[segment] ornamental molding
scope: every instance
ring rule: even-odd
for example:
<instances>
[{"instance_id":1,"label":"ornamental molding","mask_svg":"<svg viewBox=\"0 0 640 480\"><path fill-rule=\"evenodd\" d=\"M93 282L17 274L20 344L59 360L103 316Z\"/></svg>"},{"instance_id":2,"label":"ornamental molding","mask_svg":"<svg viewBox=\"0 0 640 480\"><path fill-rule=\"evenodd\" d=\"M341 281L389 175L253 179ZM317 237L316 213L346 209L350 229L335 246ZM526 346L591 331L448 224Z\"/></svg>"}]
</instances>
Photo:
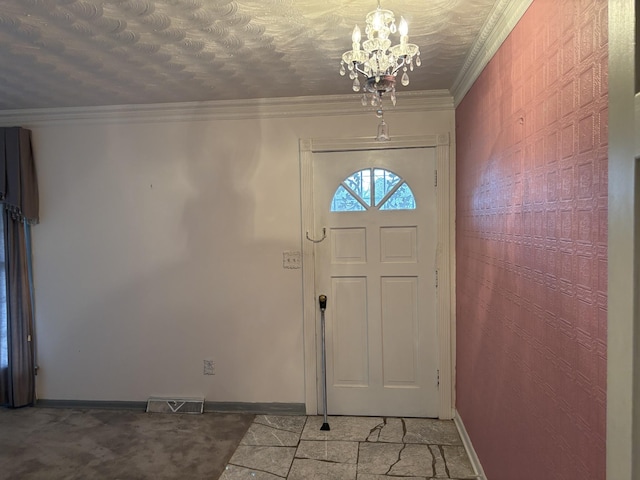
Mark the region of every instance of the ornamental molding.
<instances>
[{"instance_id":1,"label":"ornamental molding","mask_svg":"<svg viewBox=\"0 0 640 480\"><path fill-rule=\"evenodd\" d=\"M331 116L374 114L371 107L361 105L359 94L280 98L230 101L193 102L162 104L83 107L13 110L0 111L0 126L21 125L27 127L55 124L134 123L155 123L181 121L198 121ZM387 113L395 113L453 110L453 99L448 90L432 90L403 92L398 94L399 100L397 107L387 109Z\"/></svg>"},{"instance_id":2,"label":"ornamental molding","mask_svg":"<svg viewBox=\"0 0 640 480\"><path fill-rule=\"evenodd\" d=\"M495 54L534 0L498 0L487 18L462 67L452 86L451 93L454 99L454 104L456 108Z\"/></svg>"}]
</instances>

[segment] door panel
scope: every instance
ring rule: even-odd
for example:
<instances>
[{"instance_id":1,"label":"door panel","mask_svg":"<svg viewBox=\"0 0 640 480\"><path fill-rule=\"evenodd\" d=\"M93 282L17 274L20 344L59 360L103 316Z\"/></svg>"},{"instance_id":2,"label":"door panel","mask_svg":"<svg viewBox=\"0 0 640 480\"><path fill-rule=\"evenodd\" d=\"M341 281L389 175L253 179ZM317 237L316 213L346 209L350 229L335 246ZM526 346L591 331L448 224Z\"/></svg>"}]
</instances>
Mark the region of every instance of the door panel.
<instances>
[{"instance_id":1,"label":"door panel","mask_svg":"<svg viewBox=\"0 0 640 480\"><path fill-rule=\"evenodd\" d=\"M332 358L333 374L333 384L341 386L367 386L369 382L368 362L367 307L367 279L363 277L340 277L332 279L332 289L331 294L334 304L332 311L334 320L331 338L333 342L327 342L333 349L327 354Z\"/></svg>"},{"instance_id":2,"label":"door panel","mask_svg":"<svg viewBox=\"0 0 640 480\"><path fill-rule=\"evenodd\" d=\"M380 261L383 263L395 263L399 262L406 263L417 263L417 227L381 227L380 231L381 239L380 243L381 247L381 257Z\"/></svg>"},{"instance_id":3,"label":"door panel","mask_svg":"<svg viewBox=\"0 0 640 480\"><path fill-rule=\"evenodd\" d=\"M381 283L382 337L383 359L383 385L388 388L400 386L407 387L418 387L418 360L417 356L419 348L417 341L419 328L418 321L418 300L417 295L418 279L414 277L383 277Z\"/></svg>"},{"instance_id":4,"label":"door panel","mask_svg":"<svg viewBox=\"0 0 640 480\"><path fill-rule=\"evenodd\" d=\"M363 228L331 228L330 232L332 259L332 263L353 264L357 263L362 264L366 264L366 230Z\"/></svg>"}]
</instances>

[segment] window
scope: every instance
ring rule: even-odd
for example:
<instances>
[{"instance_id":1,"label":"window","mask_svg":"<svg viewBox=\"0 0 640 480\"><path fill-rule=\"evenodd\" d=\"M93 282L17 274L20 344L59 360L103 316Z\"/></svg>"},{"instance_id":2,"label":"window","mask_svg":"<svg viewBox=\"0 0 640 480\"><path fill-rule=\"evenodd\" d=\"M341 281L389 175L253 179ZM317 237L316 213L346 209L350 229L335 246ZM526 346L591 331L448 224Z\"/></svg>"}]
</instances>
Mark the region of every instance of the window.
<instances>
[{"instance_id":1,"label":"window","mask_svg":"<svg viewBox=\"0 0 640 480\"><path fill-rule=\"evenodd\" d=\"M354 173L341 182L334 195L331 204L331 212L345 212L364 211L374 207L380 210L411 210L416 208L415 198L408 184L400 177L391 171L379 168L367 168Z\"/></svg>"}]
</instances>

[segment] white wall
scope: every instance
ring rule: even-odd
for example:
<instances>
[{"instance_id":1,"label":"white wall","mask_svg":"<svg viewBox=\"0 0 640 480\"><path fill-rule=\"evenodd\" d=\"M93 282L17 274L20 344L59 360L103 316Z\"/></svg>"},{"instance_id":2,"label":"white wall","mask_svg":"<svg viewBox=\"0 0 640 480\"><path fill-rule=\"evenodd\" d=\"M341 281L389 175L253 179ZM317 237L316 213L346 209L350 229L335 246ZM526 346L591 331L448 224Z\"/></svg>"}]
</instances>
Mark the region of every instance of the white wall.
<instances>
[{"instance_id":1,"label":"white wall","mask_svg":"<svg viewBox=\"0 0 640 480\"><path fill-rule=\"evenodd\" d=\"M46 123L32 126L41 200L41 223L33 229L39 372L36 384L39 399L143 401L151 395L204 395L207 401L304 403L304 360L302 322L302 271L282 268L282 251L301 250L300 180L298 138L373 136L378 122L373 113L362 115L236 120L215 120L121 123L109 122L62 124ZM454 132L453 110L438 112L386 114L392 136ZM215 360L216 376L203 376L203 359Z\"/></svg>"}]
</instances>

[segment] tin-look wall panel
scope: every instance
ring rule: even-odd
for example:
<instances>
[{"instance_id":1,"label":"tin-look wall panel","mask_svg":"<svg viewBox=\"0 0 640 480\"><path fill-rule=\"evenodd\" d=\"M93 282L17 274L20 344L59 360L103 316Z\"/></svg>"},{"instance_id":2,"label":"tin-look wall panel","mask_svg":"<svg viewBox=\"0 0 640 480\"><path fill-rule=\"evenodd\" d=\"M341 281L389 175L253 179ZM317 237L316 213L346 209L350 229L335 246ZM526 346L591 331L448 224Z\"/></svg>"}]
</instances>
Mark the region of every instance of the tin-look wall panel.
<instances>
[{"instance_id":1,"label":"tin-look wall panel","mask_svg":"<svg viewBox=\"0 0 640 480\"><path fill-rule=\"evenodd\" d=\"M566 1L535 0L457 109L457 407L489 479L494 480L586 480L605 480L607 231L607 2L603 0Z\"/></svg>"}]
</instances>

